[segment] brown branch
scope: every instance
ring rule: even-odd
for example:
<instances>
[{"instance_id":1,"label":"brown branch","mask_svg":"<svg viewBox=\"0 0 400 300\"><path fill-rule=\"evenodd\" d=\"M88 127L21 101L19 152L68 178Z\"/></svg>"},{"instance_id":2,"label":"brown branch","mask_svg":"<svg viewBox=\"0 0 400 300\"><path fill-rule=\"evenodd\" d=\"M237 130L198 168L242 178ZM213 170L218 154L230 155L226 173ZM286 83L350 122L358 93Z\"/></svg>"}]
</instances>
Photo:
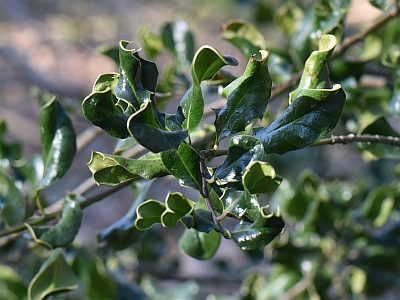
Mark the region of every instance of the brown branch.
<instances>
[{"instance_id":1,"label":"brown branch","mask_svg":"<svg viewBox=\"0 0 400 300\"><path fill-rule=\"evenodd\" d=\"M353 142L381 143L397 147L400 147L400 138L398 137L378 135L359 135L350 134L346 135L335 136L333 135L329 138L322 139L310 146L315 146L341 144L345 145L346 144Z\"/></svg>"},{"instance_id":2,"label":"brown branch","mask_svg":"<svg viewBox=\"0 0 400 300\"><path fill-rule=\"evenodd\" d=\"M106 190L92 197L86 199L79 204L82 209L86 208L90 205L103 199L121 189L130 184L133 180L122 183L122 184ZM28 224L32 226L42 224L46 222L54 219L60 216L63 210L59 210L57 211L24 221L24 223ZM0 237L6 236L12 234L18 233L27 230L26 226L23 224L19 224L0 231Z\"/></svg>"}]
</instances>

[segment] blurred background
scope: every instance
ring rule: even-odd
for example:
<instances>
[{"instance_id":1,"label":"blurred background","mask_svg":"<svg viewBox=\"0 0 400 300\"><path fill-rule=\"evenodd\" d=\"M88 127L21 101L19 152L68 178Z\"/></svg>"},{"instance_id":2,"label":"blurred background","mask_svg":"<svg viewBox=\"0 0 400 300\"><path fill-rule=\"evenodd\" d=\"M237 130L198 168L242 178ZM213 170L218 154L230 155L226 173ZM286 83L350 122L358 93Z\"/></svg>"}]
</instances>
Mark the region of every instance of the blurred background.
<instances>
[{"instance_id":1,"label":"blurred background","mask_svg":"<svg viewBox=\"0 0 400 300\"><path fill-rule=\"evenodd\" d=\"M0 0L0 117L6 120L9 132L8 140L24 141L24 154L29 157L41 152L41 145L37 117L41 104L37 96L46 93L57 95L70 109L78 136L93 126L83 117L79 107L82 101L91 91L92 85L100 73L116 71L116 65L108 58L100 54L98 49L104 45L117 46L120 39L134 41L135 48L141 46L136 42L139 30L144 26L156 32L167 22L180 18L188 22L194 34L196 47L211 45L225 55L232 55L240 61L240 66L231 73L241 74L246 65L238 51L219 37L219 27L230 19L243 19L254 24L272 44L280 45L280 34L272 24L274 11L284 2L277 0L206 0L202 1L162 0L68 0ZM172 258L179 258L179 278L208 278L209 287L216 289L237 290L241 280L240 275L226 278L224 287L212 286L213 268L225 266L229 258L230 268L239 270L248 264L249 258L231 242L224 240L215 258L208 262L197 261L179 253L173 237L167 250ZM96 231L105 228L123 216L132 202L132 194L128 191L122 191L86 209L79 237L83 243L91 247L96 243ZM63 197L66 190L72 190L92 175L86 165L93 150L111 153L115 143L110 137L101 133L79 153L65 180L49 189L46 194L47 202L51 203ZM335 152L327 150L330 158L323 166L315 166L323 175L329 178L343 173L342 165L337 165L337 161L353 163L351 173L346 176L359 176L365 169L361 157L346 150ZM364 0L354 0L346 21L348 30L377 16L381 12ZM168 190L182 190L177 184L171 181L160 181L148 196L162 200ZM295 177L304 166L300 164L292 168L293 174L283 174L276 166L279 175ZM172 58L166 53L156 60L159 67ZM92 193L96 193L105 187L95 187ZM314 1L302 1L306 7ZM183 190L189 196L191 191ZM292 154L308 156L310 154ZM286 162L276 162L282 165Z\"/></svg>"}]
</instances>

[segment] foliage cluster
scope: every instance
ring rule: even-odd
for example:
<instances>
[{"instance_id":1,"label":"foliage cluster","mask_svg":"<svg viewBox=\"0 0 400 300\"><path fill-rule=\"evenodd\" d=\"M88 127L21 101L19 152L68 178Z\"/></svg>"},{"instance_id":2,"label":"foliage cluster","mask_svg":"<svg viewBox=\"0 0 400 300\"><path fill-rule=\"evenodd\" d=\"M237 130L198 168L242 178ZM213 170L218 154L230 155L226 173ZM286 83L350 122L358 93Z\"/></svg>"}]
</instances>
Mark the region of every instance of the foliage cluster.
<instances>
[{"instance_id":1,"label":"foliage cluster","mask_svg":"<svg viewBox=\"0 0 400 300\"><path fill-rule=\"evenodd\" d=\"M21 158L21 144L6 141L7 126L0 122L0 199L2 256L27 243L31 267L18 273L5 264L0 271L0 299L32 299L80 297L95 299L130 299L172 297L176 291L181 297L196 298L192 281L182 285L180 289L163 293L154 280L142 273L136 282L127 283L123 255L130 248L139 260L160 260L157 224L170 229L182 224L185 229L178 243L181 252L201 260L211 259L218 250L221 238L230 239L258 263L262 254L267 254L273 266L272 272L249 271L234 299L340 298L349 295L363 296L383 293L390 289L397 293L399 248L398 231L399 224L400 172L391 164L391 174L374 181L367 177L354 180L327 180L308 170L301 173L295 182L287 183L277 174L271 162L301 149L329 144L359 142L359 150L365 159L384 159L400 159L400 135L393 126L400 115L400 47L396 38L399 33L399 4L370 0L372 4L382 9L382 16L360 33L344 38L344 19L350 7L348 1L322 1L307 10L291 2L286 3L275 12L275 23L287 39L287 50L269 44L256 27L244 21L234 20L222 25L221 36L239 50L248 61L242 76L236 77L221 68L238 64L236 59L222 54L212 46L204 46L195 52L194 37L185 21L178 20L165 25L159 35L144 28L140 33L141 50L130 49L128 41L121 41L118 47L103 50L118 65L118 72L101 74L93 85L92 92L82 102L83 115L92 123L116 139L115 153L109 154L93 151L88 166L97 183L115 187L90 199L81 194L69 193L62 201L62 209L50 213L43 203L42 191L63 177L72 164L76 150L76 136L73 123L59 100L52 98L42 108L38 117L43 150L40 156ZM98 233L98 257L88 254L74 241L81 225L82 209L125 186L132 186L135 201L122 219ZM181 185L198 191L199 199L189 199L181 193L171 191L164 201L146 198L153 181L166 176L175 178ZM361 79L370 66L377 66L391 74L389 86L364 87ZM214 123L209 125L205 102L208 88L204 85L220 87L219 96L225 100L223 107L213 107ZM143 51L148 59L154 60L166 50L173 56L173 63L164 66L160 80L156 64L142 57ZM294 86L287 102L274 109L268 103ZM163 106L178 95L180 99L173 115L162 112ZM343 135L324 138L338 123ZM125 156L126 151L136 149L134 158ZM216 167L212 163L216 157L224 159Z\"/></svg>"}]
</instances>

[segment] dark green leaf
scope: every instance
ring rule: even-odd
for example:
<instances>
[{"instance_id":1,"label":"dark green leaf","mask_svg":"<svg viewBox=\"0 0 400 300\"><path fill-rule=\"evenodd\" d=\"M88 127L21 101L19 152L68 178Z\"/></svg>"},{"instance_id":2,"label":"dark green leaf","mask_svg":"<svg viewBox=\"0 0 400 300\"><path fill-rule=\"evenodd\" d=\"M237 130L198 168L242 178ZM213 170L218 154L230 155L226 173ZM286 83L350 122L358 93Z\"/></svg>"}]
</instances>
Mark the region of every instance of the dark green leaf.
<instances>
[{"instance_id":1,"label":"dark green leaf","mask_svg":"<svg viewBox=\"0 0 400 300\"><path fill-rule=\"evenodd\" d=\"M290 96L289 102L290 104L303 89L331 89L332 87L329 78L328 68L327 63L329 59L332 54L337 43L335 36L331 35L322 35L319 41L319 51L313 51L307 60L305 64L303 73L299 84L297 88L289 94Z\"/></svg>"},{"instance_id":2,"label":"dark green leaf","mask_svg":"<svg viewBox=\"0 0 400 300\"><path fill-rule=\"evenodd\" d=\"M274 167L265 162L255 161L249 165L246 171L243 176L243 185L247 191L251 194L256 194L267 193L272 194L278 187L281 183L283 179L275 173Z\"/></svg>"},{"instance_id":3,"label":"dark green leaf","mask_svg":"<svg viewBox=\"0 0 400 300\"><path fill-rule=\"evenodd\" d=\"M238 20L234 20L224 24L221 28L221 37L236 46L247 59L254 55L258 55L259 50L265 50L266 48L265 41L263 35L258 31L256 27L248 23Z\"/></svg>"},{"instance_id":4,"label":"dark green leaf","mask_svg":"<svg viewBox=\"0 0 400 300\"><path fill-rule=\"evenodd\" d=\"M227 215L233 217L237 219L242 219L253 222L257 219L260 214L260 206L257 197L248 193L247 191L240 191L232 189L226 189L221 199L222 203L224 207L223 215Z\"/></svg>"},{"instance_id":5,"label":"dark green leaf","mask_svg":"<svg viewBox=\"0 0 400 300\"><path fill-rule=\"evenodd\" d=\"M91 159L88 164L89 168L92 173L94 178L98 184L115 185L137 178L144 178L148 180L157 177L161 177L169 174L163 163L159 154L148 153L137 159L131 159L116 155L111 155L93 151Z\"/></svg>"},{"instance_id":6,"label":"dark green leaf","mask_svg":"<svg viewBox=\"0 0 400 300\"><path fill-rule=\"evenodd\" d=\"M335 127L340 117L343 107L345 99L345 94L340 85L336 85L331 89L305 89L301 90L293 101L289 106L275 121L265 128L258 128L254 129L254 136L259 139L263 143L266 153L275 153L282 154L286 152L303 148L308 146L319 140Z\"/></svg>"},{"instance_id":7,"label":"dark green leaf","mask_svg":"<svg viewBox=\"0 0 400 300\"><path fill-rule=\"evenodd\" d=\"M170 173L179 180L179 183L183 186L194 188L200 191L202 186L201 182L200 163L200 157L196 150L189 145L185 143L181 143L177 151L173 150L169 151L165 151L161 153L161 158L163 163Z\"/></svg>"},{"instance_id":8,"label":"dark green leaf","mask_svg":"<svg viewBox=\"0 0 400 300\"><path fill-rule=\"evenodd\" d=\"M61 220L55 225L50 227L49 226L39 227L32 227L33 230L36 236L35 238L42 242L46 243L54 248L59 247L64 247L72 243L78 233L81 224L82 216L82 211L78 203L74 198L73 195L71 195L65 199L63 204Z\"/></svg>"},{"instance_id":9,"label":"dark green leaf","mask_svg":"<svg viewBox=\"0 0 400 300\"><path fill-rule=\"evenodd\" d=\"M215 231L211 231L208 233L200 232L194 229L187 229L182 236L179 241L179 247L182 252L194 258L201 260L206 260L212 258L218 249L220 243L221 235Z\"/></svg>"},{"instance_id":10,"label":"dark green leaf","mask_svg":"<svg viewBox=\"0 0 400 300\"><path fill-rule=\"evenodd\" d=\"M221 109L216 112L216 118L215 123L218 143L222 139L238 132L244 131L246 126L256 119L261 119L264 115L271 92L272 84L270 75L268 71L267 60L269 52L265 51L261 51L262 56L262 60L256 60L253 55L249 61L246 69L243 75L225 87L222 93L224 97L227 97L227 104Z\"/></svg>"},{"instance_id":11,"label":"dark green leaf","mask_svg":"<svg viewBox=\"0 0 400 300\"><path fill-rule=\"evenodd\" d=\"M225 160L215 171L214 176L218 184L222 185L235 182L242 182L242 178L248 166L253 162L262 160L264 153L264 149L260 141L254 137L243 135L232 137L229 143L229 151L227 156Z\"/></svg>"},{"instance_id":12,"label":"dark green leaf","mask_svg":"<svg viewBox=\"0 0 400 300\"><path fill-rule=\"evenodd\" d=\"M40 269L30 283L28 289L28 300L41 300L55 293L66 292L74 290L78 287L78 283L77 278L73 271L64 258L61 252L61 249L56 249L46 261L42 265Z\"/></svg>"},{"instance_id":13,"label":"dark green leaf","mask_svg":"<svg viewBox=\"0 0 400 300\"><path fill-rule=\"evenodd\" d=\"M117 285L107 273L107 271L105 268L104 263L98 256L90 263L89 270L89 278L91 279L84 282L86 285L86 290L88 295L90 299L117 299Z\"/></svg>"},{"instance_id":14,"label":"dark green leaf","mask_svg":"<svg viewBox=\"0 0 400 300\"><path fill-rule=\"evenodd\" d=\"M223 56L215 49L209 46L204 46L197 51L193 60L191 73L193 81L193 85L184 95L180 101L177 113L177 115L182 115L184 119L181 126L191 132L198 126L203 116L204 104L200 83L205 80L211 79L218 71L222 67L226 65L236 65L239 63L233 57Z\"/></svg>"},{"instance_id":15,"label":"dark green leaf","mask_svg":"<svg viewBox=\"0 0 400 300\"><path fill-rule=\"evenodd\" d=\"M3 220L7 226L12 226L20 223L24 220L26 211L25 206L25 201L19 189L15 186L14 181L9 175L0 170L0 214Z\"/></svg>"},{"instance_id":16,"label":"dark green leaf","mask_svg":"<svg viewBox=\"0 0 400 300\"><path fill-rule=\"evenodd\" d=\"M147 200L139 205L137 209L137 218L135 224L136 228L140 230L145 230L150 228L157 223L161 223L161 217L164 212L166 207L165 204L160 202L156 200Z\"/></svg>"},{"instance_id":17,"label":"dark green leaf","mask_svg":"<svg viewBox=\"0 0 400 300\"><path fill-rule=\"evenodd\" d=\"M400 136L390 125L384 117L379 117L375 119L370 123L365 126L360 130L359 134L364 135L373 135L371 136L378 135L389 136L397 138L400 138ZM382 143L362 143L361 148L369 152L374 156L378 158L400 158L400 149L395 146Z\"/></svg>"},{"instance_id":18,"label":"dark green leaf","mask_svg":"<svg viewBox=\"0 0 400 300\"><path fill-rule=\"evenodd\" d=\"M195 209L191 215L186 216L181 219L182 223L186 226L187 230L192 228L198 231L208 233L215 228L215 224L213 220L211 212L203 209Z\"/></svg>"},{"instance_id":19,"label":"dark green leaf","mask_svg":"<svg viewBox=\"0 0 400 300\"><path fill-rule=\"evenodd\" d=\"M97 234L98 248L104 253L110 254L124 249L136 241L137 241L141 233L136 227L135 223L137 219L137 209L140 204L144 202L148 191L150 189L152 182L150 181L145 181L143 182L137 182L133 185L134 195L134 201L130 209L122 218Z\"/></svg>"},{"instance_id":20,"label":"dark green leaf","mask_svg":"<svg viewBox=\"0 0 400 300\"><path fill-rule=\"evenodd\" d=\"M264 248L267 245L277 236L282 233L284 226L284 222L280 215L279 210L276 215L273 213L266 215L266 207L262 207L258 217L254 223L249 223L242 221L240 223L231 233L231 237L239 247L243 250L255 250Z\"/></svg>"},{"instance_id":21,"label":"dark green leaf","mask_svg":"<svg viewBox=\"0 0 400 300\"><path fill-rule=\"evenodd\" d=\"M123 139L129 137L129 133L127 127L127 122L129 114L125 115L120 106L115 106L118 101L115 95L114 90L118 81L119 75L115 73L107 73L99 76L94 85L92 93L85 98L82 104L83 115L93 124L103 129L108 134L114 137Z\"/></svg>"},{"instance_id":22,"label":"dark green leaf","mask_svg":"<svg viewBox=\"0 0 400 300\"><path fill-rule=\"evenodd\" d=\"M42 180L40 184L40 188L46 187L58 180L68 171L73 161L76 151L76 135L71 121L61 104L54 98L44 106L43 106L39 114L40 133L43 147L42 155L44 164L44 171Z\"/></svg>"},{"instance_id":23,"label":"dark green leaf","mask_svg":"<svg viewBox=\"0 0 400 300\"><path fill-rule=\"evenodd\" d=\"M163 27L161 35L164 46L173 54L175 59L177 72L181 73L190 66L194 56L194 38L192 33L188 25L183 19L178 19L175 21L167 24Z\"/></svg>"},{"instance_id":24,"label":"dark green leaf","mask_svg":"<svg viewBox=\"0 0 400 300\"><path fill-rule=\"evenodd\" d=\"M195 203L192 201L186 198L180 193L169 193L166 198L165 205L166 203L166 208L164 212L161 217L161 222L164 227L169 227L174 228L179 220L185 216L193 212Z\"/></svg>"},{"instance_id":25,"label":"dark green leaf","mask_svg":"<svg viewBox=\"0 0 400 300\"><path fill-rule=\"evenodd\" d=\"M183 140L187 138L188 134L187 130L173 131L171 132L160 128L155 116L155 113L150 101L142 104L141 108L130 117L128 121L128 128L129 132L136 140L139 143L151 151L155 153L172 149L176 149Z\"/></svg>"},{"instance_id":26,"label":"dark green leaf","mask_svg":"<svg viewBox=\"0 0 400 300\"><path fill-rule=\"evenodd\" d=\"M378 8L382 10L384 10L386 8L387 4L388 1L386 0L369 0L369 3Z\"/></svg>"}]
</instances>

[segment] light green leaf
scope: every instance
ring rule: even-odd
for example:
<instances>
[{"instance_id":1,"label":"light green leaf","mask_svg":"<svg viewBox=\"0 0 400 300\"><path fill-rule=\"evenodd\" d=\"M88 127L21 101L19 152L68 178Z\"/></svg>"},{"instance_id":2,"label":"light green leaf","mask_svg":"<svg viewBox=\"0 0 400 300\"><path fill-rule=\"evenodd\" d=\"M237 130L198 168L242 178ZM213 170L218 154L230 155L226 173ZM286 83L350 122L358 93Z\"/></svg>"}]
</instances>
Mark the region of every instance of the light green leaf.
<instances>
[{"instance_id":1,"label":"light green leaf","mask_svg":"<svg viewBox=\"0 0 400 300\"><path fill-rule=\"evenodd\" d=\"M55 293L66 292L77 289L78 285L77 278L72 269L65 260L61 252L61 249L56 249L47 260L43 263L41 267L30 283L28 289L28 300L41 300Z\"/></svg>"},{"instance_id":2,"label":"light green leaf","mask_svg":"<svg viewBox=\"0 0 400 300\"><path fill-rule=\"evenodd\" d=\"M330 35L322 35L319 41L319 51L313 51L307 60L305 64L303 73L299 84L297 88L289 94L289 104L294 100L301 90L306 89L331 89L332 87L329 79L329 75L327 63L332 54L337 44L336 36Z\"/></svg>"},{"instance_id":3,"label":"light green leaf","mask_svg":"<svg viewBox=\"0 0 400 300\"><path fill-rule=\"evenodd\" d=\"M64 247L72 243L78 233L81 224L82 218L82 211L77 200L76 200L74 195L70 195L65 199L63 204L61 220L57 224L53 226L32 226L32 229L35 235L34 239L38 239L38 242L43 242L55 248L58 247Z\"/></svg>"},{"instance_id":4,"label":"light green leaf","mask_svg":"<svg viewBox=\"0 0 400 300\"><path fill-rule=\"evenodd\" d=\"M256 119L261 119L265 112L271 93L272 83L267 64L267 60L269 52L261 50L262 59L257 61L253 55L249 61L246 69L243 75L224 88L222 95L228 99L226 104L222 109L216 110L216 117L215 124L217 135L217 142L224 138L241 131L245 130L246 126Z\"/></svg>"},{"instance_id":5,"label":"light green leaf","mask_svg":"<svg viewBox=\"0 0 400 300\"><path fill-rule=\"evenodd\" d=\"M154 59L162 53L163 47L163 42L161 36L153 32L148 28L147 27L143 27L140 31L139 36L141 45L146 54L148 58L152 60Z\"/></svg>"},{"instance_id":6,"label":"light green leaf","mask_svg":"<svg viewBox=\"0 0 400 300\"><path fill-rule=\"evenodd\" d=\"M42 154L44 165L44 171L42 180L40 184L40 188L45 188L61 178L69 169L73 161L76 151L76 135L71 121L65 110L59 102L54 98L43 106L39 114L40 135L41 137L43 148Z\"/></svg>"},{"instance_id":7,"label":"light green leaf","mask_svg":"<svg viewBox=\"0 0 400 300\"><path fill-rule=\"evenodd\" d=\"M251 194L256 194L267 193L272 194L276 190L283 180L280 176L275 173L275 169L269 164L266 162L255 161L249 165L246 171L243 176L243 185L247 191Z\"/></svg>"},{"instance_id":8,"label":"light green leaf","mask_svg":"<svg viewBox=\"0 0 400 300\"><path fill-rule=\"evenodd\" d=\"M180 101L178 108L177 115L183 117L182 127L190 132L192 132L199 124L202 118L204 109L204 102L200 84L202 81L210 79L215 75L220 68L226 65L236 65L239 63L233 57L223 56L215 49L209 46L204 46L197 51L193 60L191 73L193 81L193 84L184 95Z\"/></svg>"},{"instance_id":9,"label":"light green leaf","mask_svg":"<svg viewBox=\"0 0 400 300\"><path fill-rule=\"evenodd\" d=\"M161 177L169 174L161 159L160 154L147 153L138 159L131 159L116 155L111 155L93 151L91 159L88 164L89 168L92 173L94 178L98 184L104 184L113 186L137 178L144 178L148 180L152 179L156 177Z\"/></svg>"},{"instance_id":10,"label":"light green leaf","mask_svg":"<svg viewBox=\"0 0 400 300\"><path fill-rule=\"evenodd\" d=\"M179 247L182 252L194 258L201 260L206 260L212 258L215 254L219 247L221 236L220 234L214 231L210 231L209 233L200 232L194 229L187 229L181 237L179 241Z\"/></svg>"},{"instance_id":11,"label":"light green leaf","mask_svg":"<svg viewBox=\"0 0 400 300\"><path fill-rule=\"evenodd\" d=\"M195 204L196 203L186 198L180 193L168 193L165 204L166 204L166 208L161 217L161 222L164 227L168 227L172 228L176 227L177 222L187 215L192 213L194 209Z\"/></svg>"},{"instance_id":12,"label":"light green leaf","mask_svg":"<svg viewBox=\"0 0 400 300\"><path fill-rule=\"evenodd\" d=\"M135 222L136 229L143 230L150 229L153 225L157 223L161 223L161 217L164 212L166 207L165 204L160 202L156 200L148 200L140 204L137 208L137 218Z\"/></svg>"},{"instance_id":13,"label":"light green leaf","mask_svg":"<svg viewBox=\"0 0 400 300\"><path fill-rule=\"evenodd\" d=\"M25 201L19 189L15 186L14 181L9 175L4 172L0 170L0 214L7 227L8 226L12 226L18 224L22 222L25 216L26 210L25 205Z\"/></svg>"}]
</instances>

